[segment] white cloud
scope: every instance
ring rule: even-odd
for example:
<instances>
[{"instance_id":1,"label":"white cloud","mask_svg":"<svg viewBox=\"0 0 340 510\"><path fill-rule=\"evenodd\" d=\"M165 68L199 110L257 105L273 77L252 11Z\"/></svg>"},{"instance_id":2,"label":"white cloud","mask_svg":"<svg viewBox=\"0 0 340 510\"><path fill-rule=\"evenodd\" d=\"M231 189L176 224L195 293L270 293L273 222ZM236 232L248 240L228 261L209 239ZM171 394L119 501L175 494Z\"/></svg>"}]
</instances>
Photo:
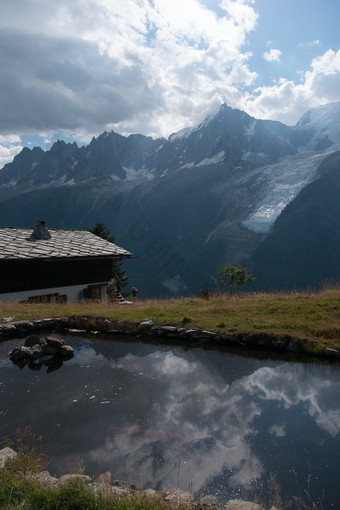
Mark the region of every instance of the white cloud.
<instances>
[{"instance_id":1,"label":"white cloud","mask_svg":"<svg viewBox=\"0 0 340 510\"><path fill-rule=\"evenodd\" d=\"M247 34L255 28L257 16L252 6L252 0L225 0L220 3L224 15L219 16L196 0L156 0L152 2L147 0L75 0L71 3L64 0L55 3L38 0L19 0L14 10L13 4L7 4L0 22L2 33L0 60L1 81L0 86L2 92L0 130L4 133L14 129L20 132L37 131L76 131L85 126L90 133L98 133L111 128L123 133L138 132L155 135L167 135L188 124L199 122L222 102L235 103L241 96L240 90L254 81L256 73L249 70L248 61L250 53L242 50Z\"/></svg>"},{"instance_id":2,"label":"white cloud","mask_svg":"<svg viewBox=\"0 0 340 510\"><path fill-rule=\"evenodd\" d=\"M269 51L264 53L263 56L263 58L269 62L275 61L279 62L280 61L281 51L278 49L270 49Z\"/></svg>"},{"instance_id":3,"label":"white cloud","mask_svg":"<svg viewBox=\"0 0 340 510\"><path fill-rule=\"evenodd\" d=\"M166 136L190 125L198 124L208 115L216 112L222 102L245 110L254 116L294 123L309 108L340 98L338 54L331 50L312 61L310 70L300 70L301 81L297 83L284 77L273 85L259 87L252 91L258 74L251 67L251 53L247 45L249 33L256 29L258 16L254 0L216 0L216 11L197 0L81 0L50 2L43 0L17 0L3 5L0 20L0 133L45 133L47 138L51 138L55 132L73 134L77 140L86 142L105 130L114 129L122 134L139 133L154 136ZM268 62L280 61L281 50L269 49L263 55ZM320 41L315 39L310 45L320 47Z\"/></svg>"},{"instance_id":4,"label":"white cloud","mask_svg":"<svg viewBox=\"0 0 340 510\"><path fill-rule=\"evenodd\" d=\"M7 163L13 160L13 158L22 150L21 139L19 135L11 134L6 136L0 135L0 169Z\"/></svg>"},{"instance_id":5,"label":"white cloud","mask_svg":"<svg viewBox=\"0 0 340 510\"><path fill-rule=\"evenodd\" d=\"M288 124L295 124L299 119L308 109L322 105L334 101L340 100L340 50L336 52L329 50L313 60L311 66L311 70L304 73L301 83L297 84L294 81L283 78L276 84L270 87L266 86L256 89L253 94L249 94L243 103L242 106L247 112L257 117L275 120L279 120Z\"/></svg>"}]
</instances>

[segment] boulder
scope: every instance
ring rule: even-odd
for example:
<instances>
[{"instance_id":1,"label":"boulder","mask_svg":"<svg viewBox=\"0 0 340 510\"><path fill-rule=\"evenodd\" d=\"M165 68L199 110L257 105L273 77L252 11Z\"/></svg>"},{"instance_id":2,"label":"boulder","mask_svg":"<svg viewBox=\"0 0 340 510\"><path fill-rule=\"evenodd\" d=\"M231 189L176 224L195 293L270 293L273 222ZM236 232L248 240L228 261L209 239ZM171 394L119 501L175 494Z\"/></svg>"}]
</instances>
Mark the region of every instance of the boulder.
<instances>
[{"instance_id":1,"label":"boulder","mask_svg":"<svg viewBox=\"0 0 340 510\"><path fill-rule=\"evenodd\" d=\"M58 355L68 359L72 358L74 355L74 350L71 346L67 345L63 345L60 349L58 353Z\"/></svg>"},{"instance_id":2,"label":"boulder","mask_svg":"<svg viewBox=\"0 0 340 510\"><path fill-rule=\"evenodd\" d=\"M63 366L63 361L59 359L54 358L44 364L48 366L46 373L50 373L57 370Z\"/></svg>"},{"instance_id":3,"label":"boulder","mask_svg":"<svg viewBox=\"0 0 340 510\"><path fill-rule=\"evenodd\" d=\"M0 468L3 468L7 460L12 459L14 459L17 455L17 453L15 451L8 447L6 447L1 450L0 451Z\"/></svg>"},{"instance_id":4,"label":"boulder","mask_svg":"<svg viewBox=\"0 0 340 510\"><path fill-rule=\"evenodd\" d=\"M26 360L27 356L28 358L28 353L22 348L14 348L9 354L10 359L15 363L19 363L22 361Z\"/></svg>"},{"instance_id":5,"label":"boulder","mask_svg":"<svg viewBox=\"0 0 340 510\"><path fill-rule=\"evenodd\" d=\"M32 347L36 345L39 345L44 342L38 335L32 334L27 337L25 341L24 346L28 347Z\"/></svg>"},{"instance_id":6,"label":"boulder","mask_svg":"<svg viewBox=\"0 0 340 510\"><path fill-rule=\"evenodd\" d=\"M142 494L148 498L159 498L159 494L156 491L156 490L150 488L143 491L142 490Z\"/></svg>"},{"instance_id":7,"label":"boulder","mask_svg":"<svg viewBox=\"0 0 340 510\"><path fill-rule=\"evenodd\" d=\"M107 471L108 472L99 475L95 481L96 484L109 485L110 487L112 483L112 479L111 472Z\"/></svg>"},{"instance_id":8,"label":"boulder","mask_svg":"<svg viewBox=\"0 0 340 510\"><path fill-rule=\"evenodd\" d=\"M154 325L153 321L148 319L145 319L139 323L139 329L143 331L150 331L151 329Z\"/></svg>"},{"instance_id":9,"label":"boulder","mask_svg":"<svg viewBox=\"0 0 340 510\"><path fill-rule=\"evenodd\" d=\"M52 487L56 485L58 481L58 479L54 477L47 471L43 471L37 474L27 473L26 478L35 480L42 485L46 487Z\"/></svg>"},{"instance_id":10,"label":"boulder","mask_svg":"<svg viewBox=\"0 0 340 510\"><path fill-rule=\"evenodd\" d=\"M46 337L46 341L47 345L58 348L59 349L64 345L64 341L61 339L54 337Z\"/></svg>"},{"instance_id":11,"label":"boulder","mask_svg":"<svg viewBox=\"0 0 340 510\"><path fill-rule=\"evenodd\" d=\"M68 474L61 476L58 481L58 485L61 486L66 485L70 483L79 482L86 484L87 484L91 482L91 478L89 476L80 474Z\"/></svg>"},{"instance_id":12,"label":"boulder","mask_svg":"<svg viewBox=\"0 0 340 510\"><path fill-rule=\"evenodd\" d=\"M42 347L43 354L46 355L52 355L52 356L56 355L59 351L60 347L52 345L50 345L46 342Z\"/></svg>"},{"instance_id":13,"label":"boulder","mask_svg":"<svg viewBox=\"0 0 340 510\"><path fill-rule=\"evenodd\" d=\"M188 492L178 488L174 488L169 490L164 493L164 500L172 504L172 505L179 506L188 505L194 502L194 497L192 494Z\"/></svg>"},{"instance_id":14,"label":"boulder","mask_svg":"<svg viewBox=\"0 0 340 510\"><path fill-rule=\"evenodd\" d=\"M257 504L253 502L251 502L240 500L229 500L226 505L226 510L263 510L263 509L262 505Z\"/></svg>"},{"instance_id":15,"label":"boulder","mask_svg":"<svg viewBox=\"0 0 340 510\"><path fill-rule=\"evenodd\" d=\"M41 364L40 360L30 360L28 364L29 368L34 371L39 371L42 367L42 362Z\"/></svg>"},{"instance_id":16,"label":"boulder","mask_svg":"<svg viewBox=\"0 0 340 510\"><path fill-rule=\"evenodd\" d=\"M211 495L207 495L203 497L202 497L200 501L200 503L204 508L214 510L219 508L219 504L217 499L215 496Z\"/></svg>"},{"instance_id":17,"label":"boulder","mask_svg":"<svg viewBox=\"0 0 340 510\"><path fill-rule=\"evenodd\" d=\"M43 355L43 351L41 346L37 344L32 347L31 348L31 353L30 357L32 360L36 360L40 359Z\"/></svg>"}]
</instances>

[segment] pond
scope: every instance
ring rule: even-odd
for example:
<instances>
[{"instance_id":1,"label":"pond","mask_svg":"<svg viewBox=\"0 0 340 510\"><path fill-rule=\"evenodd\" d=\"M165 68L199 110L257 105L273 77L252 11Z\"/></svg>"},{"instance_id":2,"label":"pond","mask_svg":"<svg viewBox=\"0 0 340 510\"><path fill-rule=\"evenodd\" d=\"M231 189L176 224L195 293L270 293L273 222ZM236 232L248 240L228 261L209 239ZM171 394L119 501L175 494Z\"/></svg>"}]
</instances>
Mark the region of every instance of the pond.
<instances>
[{"instance_id":1,"label":"pond","mask_svg":"<svg viewBox=\"0 0 340 510\"><path fill-rule=\"evenodd\" d=\"M308 501L307 491L313 501L325 510L340 507L340 455L340 367L323 365L250 358L207 350L160 346L106 339L64 336L64 341L75 349L75 356L56 371L21 369L8 359L9 351L24 342L18 339L0 343L0 438L15 438L17 429L31 428L32 432L42 436L44 448L50 459L47 469L53 474L60 475L84 465L86 473L94 476L109 470L116 479L135 483L139 487L156 489L178 487L191 491L197 496L213 494L223 503L236 497L268 503L268 480L271 473L276 476L283 497L300 496Z\"/></svg>"}]
</instances>

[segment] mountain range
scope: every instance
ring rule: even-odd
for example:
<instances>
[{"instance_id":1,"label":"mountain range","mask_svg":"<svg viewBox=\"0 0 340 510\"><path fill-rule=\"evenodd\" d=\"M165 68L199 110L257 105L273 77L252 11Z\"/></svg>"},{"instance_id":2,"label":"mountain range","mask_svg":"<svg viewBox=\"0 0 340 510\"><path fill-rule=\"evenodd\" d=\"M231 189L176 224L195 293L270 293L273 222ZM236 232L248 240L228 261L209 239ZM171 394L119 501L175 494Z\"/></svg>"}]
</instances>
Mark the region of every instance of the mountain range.
<instances>
[{"instance_id":1,"label":"mountain range","mask_svg":"<svg viewBox=\"0 0 340 510\"><path fill-rule=\"evenodd\" d=\"M338 280L340 275L340 208L339 204L340 176L340 101L307 112L293 128L274 121L256 119L239 110L222 105L219 112L199 125L185 129L166 138L153 139L142 135L122 136L114 132L105 132L84 146L57 141L48 152L38 147L24 149L0 171L0 226L34 227L36 220L43 218L51 228L88 228L99 222L104 223L115 237L116 242L140 258L124 263L131 283L139 288L141 297L187 295L212 287L212 280L221 266L241 262L257 277L252 287L266 290L318 287L324 279Z\"/></svg>"}]
</instances>

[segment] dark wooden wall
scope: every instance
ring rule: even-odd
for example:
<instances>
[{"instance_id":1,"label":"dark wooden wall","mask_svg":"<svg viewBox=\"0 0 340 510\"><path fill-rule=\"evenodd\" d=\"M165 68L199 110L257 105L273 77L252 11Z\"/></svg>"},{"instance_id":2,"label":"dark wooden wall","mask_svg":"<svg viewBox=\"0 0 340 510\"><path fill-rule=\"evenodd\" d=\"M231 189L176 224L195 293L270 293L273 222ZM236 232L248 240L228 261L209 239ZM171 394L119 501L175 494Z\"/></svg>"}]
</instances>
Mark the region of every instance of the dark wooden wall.
<instances>
[{"instance_id":1,"label":"dark wooden wall","mask_svg":"<svg viewBox=\"0 0 340 510\"><path fill-rule=\"evenodd\" d=\"M64 259L51 261L37 260L0 260L0 293L13 292L73 285L86 284L108 281L112 278L112 259L108 258L107 259L71 260Z\"/></svg>"}]
</instances>

